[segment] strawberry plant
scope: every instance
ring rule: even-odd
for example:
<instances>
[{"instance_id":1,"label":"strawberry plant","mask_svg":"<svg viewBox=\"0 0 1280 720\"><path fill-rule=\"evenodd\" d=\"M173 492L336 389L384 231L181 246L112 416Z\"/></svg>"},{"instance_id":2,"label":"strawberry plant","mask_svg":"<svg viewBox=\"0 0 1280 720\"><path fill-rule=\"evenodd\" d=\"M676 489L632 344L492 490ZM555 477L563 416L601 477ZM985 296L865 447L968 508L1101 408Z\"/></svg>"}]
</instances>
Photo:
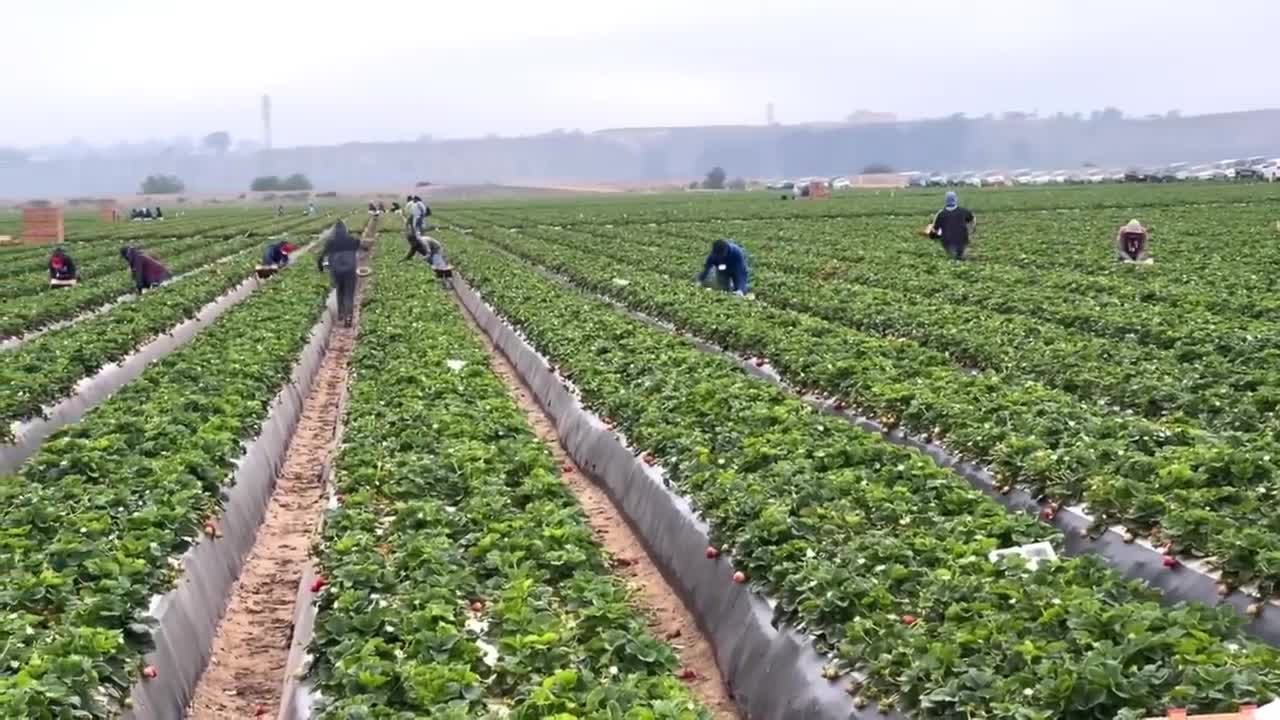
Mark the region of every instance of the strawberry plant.
<instances>
[{"instance_id":1,"label":"strawberry plant","mask_svg":"<svg viewBox=\"0 0 1280 720\"><path fill-rule=\"evenodd\" d=\"M163 358L77 423L56 433L17 473L0 479L0 556L0 662L0 716L18 718L107 718L119 715L119 703L138 676L141 653L146 649L148 604L153 596L171 588L176 579L172 561L201 537L205 520L217 514L223 484L243 451L242 443L255 435L275 393L283 385L322 308L329 284L324 275L289 271L221 317L185 347Z\"/></svg>"},{"instance_id":2,"label":"strawberry plant","mask_svg":"<svg viewBox=\"0 0 1280 720\"><path fill-rule=\"evenodd\" d=\"M376 257L376 278L362 316L342 446L335 463L335 482L345 501L328 514L318 555L327 585L320 597L313 644L315 684L324 701L318 718L351 718L379 712L418 717L636 717L689 720L709 717L682 686L680 666L670 648L652 636L621 583L610 577L608 565L572 495L557 477L558 467L488 363L487 354L446 295L424 279L421 267L399 265L393 249Z\"/></svg>"},{"instance_id":3,"label":"strawberry plant","mask_svg":"<svg viewBox=\"0 0 1280 720\"><path fill-rule=\"evenodd\" d=\"M592 289L741 353L769 356L771 365L796 386L816 388L861 412L946 444L951 450L989 462L1006 485L1017 481L1057 501L1084 502L1100 522L1122 522L1144 534L1157 527L1180 547L1206 556L1235 583L1256 582L1265 596L1280 588L1280 533L1258 531L1269 524L1265 507L1257 499L1278 492L1279 424L1265 399L1271 391L1259 384L1248 404L1231 405L1207 392L1197 402L1222 408L1219 414L1269 430L1261 433L1215 431L1184 414L1150 418L1110 408L1078 389L1075 394L1040 383L1033 376L1010 377L996 371L968 372L950 355L913 340L864 332L819 315L777 305L802 304L812 309L825 292L822 288L797 288L785 303L776 303L763 287L757 301L745 304L719 294L702 292L672 271L652 272L636 268L647 261L627 256L625 264L601 254L583 252L562 241L544 243L531 231L512 241L500 233L481 233L484 237L558 271ZM621 273L632 280L628 285L612 282Z\"/></svg>"},{"instance_id":4,"label":"strawberry plant","mask_svg":"<svg viewBox=\"0 0 1280 720\"><path fill-rule=\"evenodd\" d=\"M1033 571L1018 561L990 562L986 556L994 549L1044 540L1056 542L1056 532L1029 516L1010 514L957 477L915 453L822 415L770 385L748 378L737 366L550 280L478 240L454 236L447 242L452 256L471 282L579 388L585 405L614 420L633 446L652 449L674 488L690 499L741 572L776 598L778 619L808 629L819 646L868 676L859 693L863 701L898 703L919 717L1135 718L1162 712L1167 705L1224 710L1242 699L1270 699L1280 692L1280 655L1244 637L1234 612L1197 605L1163 608L1153 590L1125 581L1091 556L1040 564ZM734 324L733 317L751 316L742 300L696 291L681 300L709 297L693 309L733 329L766 338L770 324ZM786 370L801 348L766 354ZM840 361L807 348L801 350L834 365ZM737 303L720 313L714 302Z\"/></svg>"}]
</instances>

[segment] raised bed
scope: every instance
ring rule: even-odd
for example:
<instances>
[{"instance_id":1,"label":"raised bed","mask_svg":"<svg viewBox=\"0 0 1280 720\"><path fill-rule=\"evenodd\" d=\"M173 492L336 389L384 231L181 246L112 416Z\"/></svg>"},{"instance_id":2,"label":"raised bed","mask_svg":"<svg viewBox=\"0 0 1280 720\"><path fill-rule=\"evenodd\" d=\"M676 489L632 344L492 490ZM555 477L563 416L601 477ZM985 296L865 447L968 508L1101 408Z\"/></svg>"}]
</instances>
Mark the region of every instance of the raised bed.
<instances>
[{"instance_id":1,"label":"raised bed","mask_svg":"<svg viewBox=\"0 0 1280 720\"><path fill-rule=\"evenodd\" d=\"M870 708L855 709L848 691L849 681L824 680L823 669L828 661L814 649L808 637L788 628L774 627L772 605L762 594L730 581L733 567L727 554L709 561L703 552L711 544L708 525L694 514L687 501L665 487L660 469L647 466L602 419L582 407L573 391L558 378L547 361L460 279L455 279L457 292L468 312L509 360L555 424L567 452L600 482L646 546L647 551L694 615L714 648L716 660L739 706L749 718L785 720L793 719L898 718L898 713L882 714Z\"/></svg>"},{"instance_id":2,"label":"raised bed","mask_svg":"<svg viewBox=\"0 0 1280 720\"><path fill-rule=\"evenodd\" d=\"M1185 556L1174 556L1118 525L1090 533L1094 520L1083 505L1058 506L1022 488L1001 486L986 466L961 457L936 443L912 435L901 428L889 428L877 420L842 408L828 397L806 393L794 387L770 365L736 353L680 329L667 322L634 309L541 265L531 264L533 269L546 277L615 307L619 312L657 328L681 335L701 350L723 356L740 366L746 373L770 383L819 410L842 419L895 444L923 453L938 465L954 472L1010 511L1034 514L1063 532L1062 551L1069 556L1097 554L1126 578L1140 580L1161 591L1165 604L1191 602L1231 608L1243 618L1247 633L1280 648L1280 603L1273 599L1259 600L1250 587L1232 588L1224 586L1222 574L1203 560Z\"/></svg>"},{"instance_id":3,"label":"raised bed","mask_svg":"<svg viewBox=\"0 0 1280 720\"><path fill-rule=\"evenodd\" d=\"M43 417L16 423L13 427L13 441L0 446L0 475L11 473L40 448L44 440L58 430L77 421L88 411L144 372L151 363L187 344L202 330L252 294L260 285L259 281L250 277L200 310L196 315L146 343L121 360L104 366L93 375L82 379L69 396L44 409Z\"/></svg>"},{"instance_id":4,"label":"raised bed","mask_svg":"<svg viewBox=\"0 0 1280 720\"><path fill-rule=\"evenodd\" d=\"M145 663L163 670L154 678L136 682L131 693L132 709L125 717L137 720L169 720L183 716L210 655L213 639L231 590L267 509L279 468L284 459L306 397L323 358L336 311L336 303L332 296L296 363L287 382L276 395L258 437L248 443L223 494L224 511L216 523L222 537L204 537L181 557L181 579L173 590L155 598L149 613L157 622L151 634L156 647L145 655Z\"/></svg>"}]
</instances>

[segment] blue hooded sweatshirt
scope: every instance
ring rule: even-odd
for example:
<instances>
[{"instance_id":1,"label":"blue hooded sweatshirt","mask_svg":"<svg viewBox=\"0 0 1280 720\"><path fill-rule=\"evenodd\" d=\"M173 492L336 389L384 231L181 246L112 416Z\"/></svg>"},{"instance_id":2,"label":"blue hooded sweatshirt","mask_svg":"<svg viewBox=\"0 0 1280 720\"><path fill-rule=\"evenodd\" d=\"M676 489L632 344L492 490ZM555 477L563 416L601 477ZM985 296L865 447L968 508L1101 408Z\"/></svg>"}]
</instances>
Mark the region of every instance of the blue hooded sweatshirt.
<instances>
[{"instance_id":1,"label":"blue hooded sweatshirt","mask_svg":"<svg viewBox=\"0 0 1280 720\"><path fill-rule=\"evenodd\" d=\"M726 266L726 272L732 280L734 290L746 294L749 290L749 272L746 253L740 246L733 242L726 241L727 250L724 256L718 257L713 253L708 255L703 270L697 278L699 282L704 282L716 266L722 264Z\"/></svg>"}]
</instances>

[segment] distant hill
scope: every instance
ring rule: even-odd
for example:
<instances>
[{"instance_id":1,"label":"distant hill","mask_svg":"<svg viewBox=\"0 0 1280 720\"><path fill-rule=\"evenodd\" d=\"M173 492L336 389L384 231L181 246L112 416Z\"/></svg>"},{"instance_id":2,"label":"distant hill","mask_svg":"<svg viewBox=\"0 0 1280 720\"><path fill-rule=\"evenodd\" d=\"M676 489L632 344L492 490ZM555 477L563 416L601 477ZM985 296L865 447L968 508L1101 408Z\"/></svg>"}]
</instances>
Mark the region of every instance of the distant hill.
<instances>
[{"instance_id":1,"label":"distant hill","mask_svg":"<svg viewBox=\"0 0 1280 720\"><path fill-rule=\"evenodd\" d=\"M730 176L777 177L852 173L871 163L884 163L900 170L948 170L1002 168L1071 168L1089 162L1103 166L1199 161L1255 155L1280 156L1280 109L1183 117L1123 118L1116 110L1087 116L1035 117L1017 114L983 118L954 117L914 122L821 123L809 125L733 126L610 129L591 133L559 132L527 137L393 143L353 143L334 146L286 148L266 153L193 154L171 151L120 158L92 153L79 159L38 161L8 152L0 163L0 197L49 197L135 192L142 177L157 173L178 175L192 192L246 191L254 176L304 172L320 191L399 187L410 188L417 182L533 184L630 183L701 178L711 166L723 166Z\"/></svg>"}]
</instances>

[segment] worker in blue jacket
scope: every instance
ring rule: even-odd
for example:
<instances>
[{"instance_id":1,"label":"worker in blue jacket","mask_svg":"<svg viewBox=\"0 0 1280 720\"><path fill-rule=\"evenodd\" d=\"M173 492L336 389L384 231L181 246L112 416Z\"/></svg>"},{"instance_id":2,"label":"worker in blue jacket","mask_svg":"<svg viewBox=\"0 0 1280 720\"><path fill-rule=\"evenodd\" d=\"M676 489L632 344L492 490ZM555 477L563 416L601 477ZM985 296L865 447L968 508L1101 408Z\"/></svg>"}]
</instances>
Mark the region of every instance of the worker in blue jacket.
<instances>
[{"instance_id":1,"label":"worker in blue jacket","mask_svg":"<svg viewBox=\"0 0 1280 720\"><path fill-rule=\"evenodd\" d=\"M713 242L703 270L697 277L697 281L707 287L734 292L738 295L746 295L749 291L749 269L745 251L738 244L719 238Z\"/></svg>"}]
</instances>

